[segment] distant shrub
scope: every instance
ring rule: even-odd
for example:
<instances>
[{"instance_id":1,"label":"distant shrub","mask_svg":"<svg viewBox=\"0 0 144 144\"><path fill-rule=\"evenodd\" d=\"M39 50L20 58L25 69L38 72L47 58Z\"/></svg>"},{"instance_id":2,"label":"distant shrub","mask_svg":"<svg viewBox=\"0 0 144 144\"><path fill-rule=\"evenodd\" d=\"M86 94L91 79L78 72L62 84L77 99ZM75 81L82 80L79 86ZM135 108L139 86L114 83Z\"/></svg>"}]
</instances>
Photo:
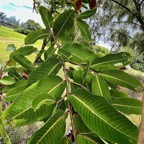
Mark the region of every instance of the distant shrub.
<instances>
[{"instance_id":1,"label":"distant shrub","mask_svg":"<svg viewBox=\"0 0 144 144\"><path fill-rule=\"evenodd\" d=\"M15 29L16 32L21 33L27 35L32 31L26 28L19 27Z\"/></svg>"}]
</instances>

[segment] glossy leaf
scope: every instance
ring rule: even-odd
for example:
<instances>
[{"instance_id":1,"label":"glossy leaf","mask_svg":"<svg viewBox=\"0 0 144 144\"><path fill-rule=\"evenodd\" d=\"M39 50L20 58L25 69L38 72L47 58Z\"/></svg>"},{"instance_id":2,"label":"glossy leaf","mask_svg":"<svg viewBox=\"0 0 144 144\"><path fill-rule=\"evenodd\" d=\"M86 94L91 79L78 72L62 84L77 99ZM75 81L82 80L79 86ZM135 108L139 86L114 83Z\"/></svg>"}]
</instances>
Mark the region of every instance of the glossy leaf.
<instances>
[{"instance_id":1,"label":"glossy leaf","mask_svg":"<svg viewBox=\"0 0 144 144\"><path fill-rule=\"evenodd\" d=\"M134 91L141 91L143 90L143 86L142 85L137 79L130 75L122 71L116 70L107 70L109 71L104 71L99 74L106 80L117 85L124 87L126 87Z\"/></svg>"},{"instance_id":2,"label":"glossy leaf","mask_svg":"<svg viewBox=\"0 0 144 144\"><path fill-rule=\"evenodd\" d=\"M129 53L121 52L120 53L114 54L107 54L106 56L94 59L94 60L91 65L90 68L96 71L110 70L115 69L122 68L127 65L131 62L131 55Z\"/></svg>"},{"instance_id":3,"label":"glossy leaf","mask_svg":"<svg viewBox=\"0 0 144 144\"><path fill-rule=\"evenodd\" d=\"M18 52L16 52L11 55L14 60L20 64L20 65L29 70L33 70L34 67L32 63L30 63L32 62L28 60L25 56Z\"/></svg>"},{"instance_id":4,"label":"glossy leaf","mask_svg":"<svg viewBox=\"0 0 144 144\"><path fill-rule=\"evenodd\" d=\"M104 97L108 100L112 99L111 98L110 93L108 86L106 82L101 76L97 75L93 77L92 80L92 93L95 95L103 96Z\"/></svg>"},{"instance_id":5,"label":"glossy leaf","mask_svg":"<svg viewBox=\"0 0 144 144\"><path fill-rule=\"evenodd\" d=\"M48 30L42 29L38 30L36 30L29 33L25 39L25 44L33 44L38 40L43 38L47 38L45 37L49 36L49 34Z\"/></svg>"},{"instance_id":6,"label":"glossy leaf","mask_svg":"<svg viewBox=\"0 0 144 144\"><path fill-rule=\"evenodd\" d=\"M54 23L53 29L55 36L59 38L60 39L61 39L65 36L65 32L68 31L73 27L74 23L74 11L72 10L68 10L66 11L65 11L57 17L57 18Z\"/></svg>"},{"instance_id":7,"label":"glossy leaf","mask_svg":"<svg viewBox=\"0 0 144 144\"><path fill-rule=\"evenodd\" d=\"M97 9L92 9L94 10L89 10L79 14L76 16L78 19L86 19L90 17L95 14L96 10Z\"/></svg>"},{"instance_id":8,"label":"glossy leaf","mask_svg":"<svg viewBox=\"0 0 144 144\"><path fill-rule=\"evenodd\" d=\"M124 144L125 143L129 144L130 143L136 143L138 134L138 128L132 123L124 116L121 114L105 100L106 99L100 96L92 95L83 89L78 89L80 90L77 90L72 94L68 96L68 101L69 99L73 106L75 111L81 116L84 122L88 127L90 129L94 132L98 134L101 138L108 140L112 142Z\"/></svg>"},{"instance_id":9,"label":"glossy leaf","mask_svg":"<svg viewBox=\"0 0 144 144\"><path fill-rule=\"evenodd\" d=\"M13 77L8 76L4 76L1 80L0 78L0 83L4 85L11 85L15 83L15 81Z\"/></svg>"},{"instance_id":10,"label":"glossy leaf","mask_svg":"<svg viewBox=\"0 0 144 144\"><path fill-rule=\"evenodd\" d=\"M57 74L57 73L60 69L62 65L59 61L58 59L54 58L50 58L48 59L44 62L38 67L33 70L30 74L28 80L28 85L29 85L48 75L53 74Z\"/></svg>"},{"instance_id":11,"label":"glossy leaf","mask_svg":"<svg viewBox=\"0 0 144 144\"><path fill-rule=\"evenodd\" d=\"M81 20L77 20L76 22L77 26L81 33L81 36L88 42L92 41L91 40L91 35L90 31L89 26L86 22Z\"/></svg>"},{"instance_id":12,"label":"glossy leaf","mask_svg":"<svg viewBox=\"0 0 144 144\"><path fill-rule=\"evenodd\" d=\"M28 142L28 144L40 144L44 143L49 144L56 144L60 143L60 142L64 135L65 131L66 124L65 123L65 116L63 111L59 111L51 117L45 124L44 126L43 126L37 131L33 134L31 138Z\"/></svg>"},{"instance_id":13,"label":"glossy leaf","mask_svg":"<svg viewBox=\"0 0 144 144\"><path fill-rule=\"evenodd\" d=\"M42 105L38 110L34 111L34 110L31 105L30 107L29 107L23 111L23 112L16 116L14 120L12 122L11 120L11 124L15 127L18 127L26 125L29 125L41 120L44 120L42 119L48 116L51 116L54 108L56 106L54 105Z\"/></svg>"},{"instance_id":14,"label":"glossy leaf","mask_svg":"<svg viewBox=\"0 0 144 144\"><path fill-rule=\"evenodd\" d=\"M142 102L133 98L127 98L129 97L125 98L117 98L112 101L112 103L115 108L123 113L128 114L136 114L140 115L141 114L142 106Z\"/></svg>"},{"instance_id":15,"label":"glossy leaf","mask_svg":"<svg viewBox=\"0 0 144 144\"><path fill-rule=\"evenodd\" d=\"M38 49L32 46L25 46L23 47L22 47L16 50L15 52L18 52L25 56L29 55L36 51Z\"/></svg>"},{"instance_id":16,"label":"glossy leaf","mask_svg":"<svg viewBox=\"0 0 144 144\"><path fill-rule=\"evenodd\" d=\"M36 96L41 95L39 94L44 94L49 93L51 95L55 96L56 99L60 98L65 88L65 84L61 78L57 76L53 75L48 75L50 76L47 76L38 81L27 88L15 99L11 105L7 107L7 109L3 112L2 116L3 120L7 122L8 121L15 118L17 116L22 113L28 108L31 106L32 102Z\"/></svg>"},{"instance_id":17,"label":"glossy leaf","mask_svg":"<svg viewBox=\"0 0 144 144\"><path fill-rule=\"evenodd\" d=\"M48 27L48 29L52 27L52 21L53 23L52 19L53 21L51 13L46 7L42 6L39 7L39 12L43 21L44 24L47 29Z\"/></svg>"}]
</instances>

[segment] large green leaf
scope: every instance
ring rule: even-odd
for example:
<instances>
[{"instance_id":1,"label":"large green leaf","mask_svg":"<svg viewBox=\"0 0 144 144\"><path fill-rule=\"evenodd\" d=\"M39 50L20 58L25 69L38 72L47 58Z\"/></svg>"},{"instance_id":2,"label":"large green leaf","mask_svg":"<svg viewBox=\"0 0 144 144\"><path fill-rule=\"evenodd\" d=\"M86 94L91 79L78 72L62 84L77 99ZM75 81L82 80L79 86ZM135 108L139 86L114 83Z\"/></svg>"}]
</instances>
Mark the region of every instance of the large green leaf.
<instances>
[{"instance_id":1,"label":"large green leaf","mask_svg":"<svg viewBox=\"0 0 144 144\"><path fill-rule=\"evenodd\" d=\"M116 70L107 70L109 71L104 71L99 74L106 80L110 82L118 85L124 87L126 87L132 90L137 91L141 91L143 90L143 86L142 85L137 79L130 75L122 71Z\"/></svg>"},{"instance_id":2,"label":"large green leaf","mask_svg":"<svg viewBox=\"0 0 144 144\"><path fill-rule=\"evenodd\" d=\"M61 144L72 144L72 143L71 139L67 137L63 137L63 138L60 143Z\"/></svg>"},{"instance_id":3,"label":"large green leaf","mask_svg":"<svg viewBox=\"0 0 144 144\"><path fill-rule=\"evenodd\" d=\"M76 140L78 144L97 144L97 142L96 142L92 139L84 135L79 135L81 134L77 135Z\"/></svg>"},{"instance_id":4,"label":"large green leaf","mask_svg":"<svg viewBox=\"0 0 144 144\"><path fill-rule=\"evenodd\" d=\"M126 114L139 114L140 115L141 114L142 106L142 102L133 98L127 98L129 97L125 98L117 98L112 101L112 105L118 110Z\"/></svg>"},{"instance_id":5,"label":"large green leaf","mask_svg":"<svg viewBox=\"0 0 144 144\"><path fill-rule=\"evenodd\" d=\"M25 46L23 47L22 47L16 50L15 52L18 52L25 56L29 55L36 51L38 49L32 46Z\"/></svg>"},{"instance_id":6,"label":"large green leaf","mask_svg":"<svg viewBox=\"0 0 144 144\"><path fill-rule=\"evenodd\" d=\"M90 17L95 14L96 10L97 9L92 9L94 10L89 10L84 12L77 15L76 18L81 19L86 19Z\"/></svg>"},{"instance_id":7,"label":"large green leaf","mask_svg":"<svg viewBox=\"0 0 144 144\"><path fill-rule=\"evenodd\" d=\"M95 56L96 58L96 55L90 50L89 49L89 48L79 44L75 43L70 43L72 44L66 44L61 48L64 50L70 53L71 53L72 57L71 55L70 60L71 61L75 63L87 63L88 61L92 61Z\"/></svg>"},{"instance_id":8,"label":"large green leaf","mask_svg":"<svg viewBox=\"0 0 144 144\"><path fill-rule=\"evenodd\" d=\"M77 20L76 22L77 26L81 33L81 36L88 42L92 41L91 40L91 35L90 31L89 26L86 22L81 20Z\"/></svg>"},{"instance_id":9,"label":"large green leaf","mask_svg":"<svg viewBox=\"0 0 144 144\"><path fill-rule=\"evenodd\" d=\"M48 75L50 76L47 76L38 81L27 88L18 96L16 98L11 105L6 108L4 112L3 111L2 117L4 121L8 121L15 118L17 116L21 113L23 113L25 110L26 109L31 106L32 102L36 96L41 95L39 94L44 94L49 93L49 94L54 96L56 100L57 99L60 98L65 88L65 84L61 78L57 76L53 75Z\"/></svg>"},{"instance_id":10,"label":"large green leaf","mask_svg":"<svg viewBox=\"0 0 144 144\"><path fill-rule=\"evenodd\" d=\"M53 30L55 35L56 36L61 39L65 36L65 32L68 31L73 27L74 23L74 10L68 10L66 11L65 11L57 17L57 18L54 22Z\"/></svg>"},{"instance_id":11,"label":"large green leaf","mask_svg":"<svg viewBox=\"0 0 144 144\"><path fill-rule=\"evenodd\" d=\"M48 30L42 29L38 30L36 30L29 33L25 39L25 44L32 44L36 42L36 41L40 39L45 38L48 36L49 36L49 34Z\"/></svg>"},{"instance_id":12,"label":"large green leaf","mask_svg":"<svg viewBox=\"0 0 144 144\"><path fill-rule=\"evenodd\" d=\"M14 52L11 56L12 56L12 58L22 66L27 69L29 70L33 70L34 67L32 63L30 63L32 62L28 60L25 56L18 52Z\"/></svg>"},{"instance_id":13,"label":"large green leaf","mask_svg":"<svg viewBox=\"0 0 144 144\"><path fill-rule=\"evenodd\" d=\"M58 59L54 58L50 58L48 59L44 62L38 67L33 70L30 74L28 80L28 85L29 85L48 75L53 74L57 74L57 73L60 69L62 65L59 61Z\"/></svg>"},{"instance_id":14,"label":"large green leaf","mask_svg":"<svg viewBox=\"0 0 144 144\"><path fill-rule=\"evenodd\" d=\"M103 138L112 142L123 144L128 144L132 143L135 144L137 140L138 132L138 128L132 123L124 116L121 114L102 97L100 96L93 95L89 93L85 90L84 89L81 89L77 90L72 94L68 96L68 98L73 106L75 111L81 116L84 122L88 127L90 129L94 132L98 134L101 138Z\"/></svg>"},{"instance_id":15,"label":"large green leaf","mask_svg":"<svg viewBox=\"0 0 144 144\"><path fill-rule=\"evenodd\" d=\"M52 21L53 23L52 19L53 21L51 13L46 7L42 6L39 7L39 12L43 21L44 24L47 29L48 27L48 29L52 27Z\"/></svg>"},{"instance_id":16,"label":"large green leaf","mask_svg":"<svg viewBox=\"0 0 144 144\"><path fill-rule=\"evenodd\" d=\"M51 117L42 128L41 128L33 134L31 138L28 142L28 144L43 144L41 143L46 144L59 144L64 135L65 131L66 124L65 123L65 116L63 111L59 111Z\"/></svg>"},{"instance_id":17,"label":"large green leaf","mask_svg":"<svg viewBox=\"0 0 144 144\"><path fill-rule=\"evenodd\" d=\"M35 112L31 105L30 107L29 107L23 111L23 112L16 116L14 120L12 121L11 122L12 125L16 127L24 126L25 125L29 125L35 122L39 121L48 116L51 116L52 113L55 106L56 105L43 105L37 110Z\"/></svg>"},{"instance_id":18,"label":"large green leaf","mask_svg":"<svg viewBox=\"0 0 144 144\"><path fill-rule=\"evenodd\" d=\"M108 86L106 82L101 76L97 75L93 77L92 80L92 93L95 95L103 96L104 97L108 100L112 99L111 98L110 93Z\"/></svg>"},{"instance_id":19,"label":"large green leaf","mask_svg":"<svg viewBox=\"0 0 144 144\"><path fill-rule=\"evenodd\" d=\"M121 68L127 65L131 62L131 55L129 53L121 52L120 53L114 54L107 54L106 56L94 59L94 60L91 65L90 68L96 71L110 70L115 69Z\"/></svg>"}]
</instances>

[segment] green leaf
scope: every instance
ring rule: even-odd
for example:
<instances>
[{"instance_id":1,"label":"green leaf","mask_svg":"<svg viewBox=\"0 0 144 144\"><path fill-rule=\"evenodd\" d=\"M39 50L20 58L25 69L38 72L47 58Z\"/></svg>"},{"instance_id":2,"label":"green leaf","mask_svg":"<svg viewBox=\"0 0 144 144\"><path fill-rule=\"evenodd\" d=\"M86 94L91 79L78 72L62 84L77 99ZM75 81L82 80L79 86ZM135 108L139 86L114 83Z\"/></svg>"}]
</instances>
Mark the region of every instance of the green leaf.
<instances>
[{"instance_id":1,"label":"green leaf","mask_svg":"<svg viewBox=\"0 0 144 144\"><path fill-rule=\"evenodd\" d=\"M33 70L30 74L28 80L28 85L30 85L35 82L44 77L51 74L57 74L60 69L62 65L59 61L58 59L54 58L50 58L48 59L44 62L38 67Z\"/></svg>"},{"instance_id":2,"label":"green leaf","mask_svg":"<svg viewBox=\"0 0 144 144\"><path fill-rule=\"evenodd\" d=\"M45 51L44 56L45 60L49 58L55 53L56 49L55 47L51 47L49 48Z\"/></svg>"},{"instance_id":3,"label":"green leaf","mask_svg":"<svg viewBox=\"0 0 144 144\"><path fill-rule=\"evenodd\" d=\"M52 27L52 23L53 21L51 13L46 7L42 6L39 7L39 12L40 14L44 24L47 29L50 29Z\"/></svg>"},{"instance_id":4,"label":"green leaf","mask_svg":"<svg viewBox=\"0 0 144 144\"><path fill-rule=\"evenodd\" d=\"M8 90L6 94L6 98L3 100L6 102L12 102L18 95L19 97L20 92L21 93L26 89L27 85L27 81L20 81L18 84L20 85L16 86L18 85L13 85L16 87L11 88L13 89Z\"/></svg>"},{"instance_id":5,"label":"green leaf","mask_svg":"<svg viewBox=\"0 0 144 144\"><path fill-rule=\"evenodd\" d=\"M96 142L92 139L84 135L82 135L78 134L76 138L77 143L80 144L97 144L97 142Z\"/></svg>"},{"instance_id":6,"label":"green leaf","mask_svg":"<svg viewBox=\"0 0 144 144\"><path fill-rule=\"evenodd\" d=\"M45 104L50 105L55 103L56 102L54 97L48 94L41 94L39 95L34 99L32 103L32 107L35 109L39 109L41 106L41 105Z\"/></svg>"},{"instance_id":7,"label":"green leaf","mask_svg":"<svg viewBox=\"0 0 144 144\"><path fill-rule=\"evenodd\" d=\"M8 51L14 52L16 50L16 46L13 44L9 44L6 49Z\"/></svg>"},{"instance_id":8,"label":"green leaf","mask_svg":"<svg viewBox=\"0 0 144 144\"><path fill-rule=\"evenodd\" d=\"M138 92L143 90L143 86L142 85L137 79L130 75L122 71L116 70L107 70L109 71L104 71L99 74L106 80L112 83L119 85L119 86L126 87L134 91L138 91Z\"/></svg>"},{"instance_id":9,"label":"green leaf","mask_svg":"<svg viewBox=\"0 0 144 144\"><path fill-rule=\"evenodd\" d=\"M126 97L128 98L123 98L119 97L121 98L117 98L112 101L112 104L115 108L123 113L128 114L139 114L140 115L141 114L142 106L142 102L133 98L130 98Z\"/></svg>"},{"instance_id":10,"label":"green leaf","mask_svg":"<svg viewBox=\"0 0 144 144\"><path fill-rule=\"evenodd\" d=\"M22 47L16 50L15 52L18 52L25 56L29 55L36 51L38 49L33 47L33 46L26 46Z\"/></svg>"},{"instance_id":11,"label":"green leaf","mask_svg":"<svg viewBox=\"0 0 144 144\"><path fill-rule=\"evenodd\" d=\"M11 85L15 83L15 81L13 77L8 76L4 76L1 80L0 78L0 83L4 85Z\"/></svg>"},{"instance_id":12,"label":"green leaf","mask_svg":"<svg viewBox=\"0 0 144 144\"><path fill-rule=\"evenodd\" d=\"M29 125L41 120L44 120L42 119L48 116L51 116L54 108L56 106L54 105L42 105L38 110L34 111L34 110L31 105L30 107L29 107L23 111L23 112L16 116L14 120L10 122L12 123L11 124L15 127L20 127L25 125Z\"/></svg>"},{"instance_id":13,"label":"green leaf","mask_svg":"<svg viewBox=\"0 0 144 144\"><path fill-rule=\"evenodd\" d=\"M84 122L88 127L91 130L96 133L102 138L115 143L128 144L132 143L136 143L138 134L138 128L123 115L120 113L103 98L104 97L93 95L89 93L85 90L84 89L80 89L78 90L77 90L72 94L68 96L68 98L73 106L75 111L80 115Z\"/></svg>"},{"instance_id":14,"label":"green leaf","mask_svg":"<svg viewBox=\"0 0 144 144\"><path fill-rule=\"evenodd\" d=\"M131 62L131 55L129 53L121 52L120 53L114 54L107 54L106 56L94 59L94 60L91 65L90 68L96 71L110 70L122 68L127 65Z\"/></svg>"},{"instance_id":15,"label":"green leaf","mask_svg":"<svg viewBox=\"0 0 144 144\"><path fill-rule=\"evenodd\" d=\"M56 144L60 143L60 142L64 135L66 126L65 121L65 116L63 111L59 111L51 117L42 128L41 128L33 134L31 138L28 142L28 144L43 144L41 143L50 144Z\"/></svg>"},{"instance_id":16,"label":"green leaf","mask_svg":"<svg viewBox=\"0 0 144 144\"><path fill-rule=\"evenodd\" d=\"M55 97L55 99L59 99L61 96L65 88L65 84L61 78L55 75L50 75L48 76L47 76L38 81L27 88L17 97L16 98L11 105L6 108L2 115L3 120L7 122L8 121L15 118L17 116L21 113L23 113L25 110L26 109L30 107L35 97L41 94L45 94L47 93Z\"/></svg>"},{"instance_id":17,"label":"green leaf","mask_svg":"<svg viewBox=\"0 0 144 144\"><path fill-rule=\"evenodd\" d=\"M92 93L95 95L101 96L105 97L108 101L111 100L110 92L108 86L106 82L101 76L97 75L93 77L92 80Z\"/></svg>"},{"instance_id":18,"label":"green leaf","mask_svg":"<svg viewBox=\"0 0 144 144\"><path fill-rule=\"evenodd\" d=\"M76 22L77 26L81 33L81 35L86 41L90 42L91 40L91 35L90 31L89 26L86 22L81 20L77 20Z\"/></svg>"},{"instance_id":19,"label":"green leaf","mask_svg":"<svg viewBox=\"0 0 144 144\"><path fill-rule=\"evenodd\" d=\"M29 33L25 39L25 44L32 44L36 42L36 41L40 39L45 38L48 36L49 36L49 34L48 30L42 29L40 30L36 30Z\"/></svg>"},{"instance_id":20,"label":"green leaf","mask_svg":"<svg viewBox=\"0 0 144 144\"><path fill-rule=\"evenodd\" d=\"M85 124L81 118L78 114L74 114L73 117L74 126L77 132L84 133L88 133L92 131L85 125Z\"/></svg>"},{"instance_id":21,"label":"green leaf","mask_svg":"<svg viewBox=\"0 0 144 144\"><path fill-rule=\"evenodd\" d=\"M77 15L76 18L81 19L86 19L90 17L96 13L96 9L92 9L94 10L89 10L84 12Z\"/></svg>"},{"instance_id":22,"label":"green leaf","mask_svg":"<svg viewBox=\"0 0 144 144\"><path fill-rule=\"evenodd\" d=\"M74 62L75 63L86 63L86 65L88 61L92 61L95 56L96 58L96 55L90 50L89 49L89 48L79 44L75 43L70 43L72 44L65 44L62 48L62 49L67 51L67 52L71 53L72 57L71 55L70 61Z\"/></svg>"},{"instance_id":23,"label":"green leaf","mask_svg":"<svg viewBox=\"0 0 144 144\"><path fill-rule=\"evenodd\" d=\"M34 67L32 63L30 63L32 62L28 60L25 56L18 52L16 52L11 55L14 60L20 64L20 65L29 70L33 70Z\"/></svg>"},{"instance_id":24,"label":"green leaf","mask_svg":"<svg viewBox=\"0 0 144 144\"><path fill-rule=\"evenodd\" d=\"M61 144L72 144L72 143L71 139L67 137L63 137L63 138L60 143Z\"/></svg>"},{"instance_id":25,"label":"green leaf","mask_svg":"<svg viewBox=\"0 0 144 144\"><path fill-rule=\"evenodd\" d=\"M55 36L56 36L60 39L61 39L65 36L65 32L70 30L74 25L74 10L68 10L66 11L65 11L57 17L57 18L54 23L53 29Z\"/></svg>"},{"instance_id":26,"label":"green leaf","mask_svg":"<svg viewBox=\"0 0 144 144\"><path fill-rule=\"evenodd\" d=\"M114 100L114 98L121 98L119 97L124 98L128 97L129 96L125 93L121 91L115 90L110 90L110 94Z\"/></svg>"}]
</instances>

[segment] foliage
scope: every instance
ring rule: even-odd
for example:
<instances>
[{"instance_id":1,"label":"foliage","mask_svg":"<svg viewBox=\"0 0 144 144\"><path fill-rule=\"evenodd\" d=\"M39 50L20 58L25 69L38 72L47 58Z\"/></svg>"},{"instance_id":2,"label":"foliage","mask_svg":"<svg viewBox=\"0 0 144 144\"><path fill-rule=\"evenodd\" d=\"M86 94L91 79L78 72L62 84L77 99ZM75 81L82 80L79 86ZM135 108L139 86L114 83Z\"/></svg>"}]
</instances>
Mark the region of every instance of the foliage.
<instances>
[{"instance_id":1,"label":"foliage","mask_svg":"<svg viewBox=\"0 0 144 144\"><path fill-rule=\"evenodd\" d=\"M125 98L125 94L118 91L117 87L119 86L127 88L137 92L143 91L144 87L137 79L118 69L131 63L131 55L125 52L121 52L116 54L108 54L104 56L100 55L97 51L93 50L91 43L90 44L91 36L90 31L88 26L83 19L82 15L88 14L84 18L88 18L94 14L91 10L87 11L81 3L88 4L88 1L80 1L80 5L73 3L75 2L59 1L55 2L53 1L47 1L48 6L46 7L37 4L39 12L46 28L29 33L25 39L25 45L11 53L9 61L13 61L18 65L14 66L13 63L9 68L3 67L1 77L5 78L4 73L7 72L9 76L13 77L13 81L6 78L6 83L1 83L3 93L6 93L5 102L10 102L10 103L3 112L1 108L1 123L0 132L4 140L8 144L11 142L4 136L8 136L4 130L4 125L10 124L15 127L19 127L41 121L44 123L42 127L32 135L32 137L28 140L28 144L41 143L61 144L65 143L69 144L73 142L82 143L88 143L92 144L99 143L104 143L135 144L137 140L139 131L137 126L132 123L124 114L141 114L142 102L128 97ZM43 39L43 43L41 49L37 55L36 60L33 62L27 59L27 55L30 55L37 50L28 44L34 44L38 39ZM87 44L75 42L75 36L78 29L82 38ZM96 1L92 0L90 4L90 8L95 9L96 5ZM113 95L112 91L116 91L117 97ZM70 130L70 134L65 134L67 133L66 129ZM70 127L69 125L65 123L70 123Z\"/></svg>"}]
</instances>

